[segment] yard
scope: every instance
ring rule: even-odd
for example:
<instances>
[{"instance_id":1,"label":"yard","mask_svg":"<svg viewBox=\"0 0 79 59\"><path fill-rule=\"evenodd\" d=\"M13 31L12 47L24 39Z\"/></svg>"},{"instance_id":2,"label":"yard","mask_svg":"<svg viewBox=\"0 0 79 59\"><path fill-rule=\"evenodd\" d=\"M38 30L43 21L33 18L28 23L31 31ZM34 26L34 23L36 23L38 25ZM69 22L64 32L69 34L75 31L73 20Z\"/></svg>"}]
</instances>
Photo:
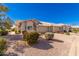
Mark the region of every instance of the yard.
<instances>
[{"instance_id":1,"label":"yard","mask_svg":"<svg viewBox=\"0 0 79 59\"><path fill-rule=\"evenodd\" d=\"M59 34L55 33L54 35L54 39L53 40L49 40L49 41L44 39L44 38L43 34L40 38L39 37L38 44L31 46L19 47L17 51L14 47L14 46L17 41L21 41L22 37L22 35L17 35L19 34L15 35L10 35L6 36L6 37L8 41L8 48L6 52L6 54L11 56L12 55L17 56L15 55L23 56L21 55L26 56L66 56L64 55L68 56L66 55L72 55L72 48L71 50L72 46L72 42L73 44L75 37L76 39L75 34L67 35L63 34Z\"/></svg>"}]
</instances>

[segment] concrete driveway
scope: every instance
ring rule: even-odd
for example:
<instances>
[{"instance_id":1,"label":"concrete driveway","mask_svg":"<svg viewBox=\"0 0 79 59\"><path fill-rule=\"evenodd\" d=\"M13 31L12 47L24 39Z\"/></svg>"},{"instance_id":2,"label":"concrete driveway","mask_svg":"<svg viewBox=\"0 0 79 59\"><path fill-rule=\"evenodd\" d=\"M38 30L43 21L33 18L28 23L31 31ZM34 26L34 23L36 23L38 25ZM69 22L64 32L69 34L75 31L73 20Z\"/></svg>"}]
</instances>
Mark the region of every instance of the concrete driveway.
<instances>
[{"instance_id":1,"label":"concrete driveway","mask_svg":"<svg viewBox=\"0 0 79 59\"><path fill-rule=\"evenodd\" d=\"M73 35L74 40L73 41L70 49L69 56L79 56L79 34L74 34L76 35Z\"/></svg>"}]
</instances>

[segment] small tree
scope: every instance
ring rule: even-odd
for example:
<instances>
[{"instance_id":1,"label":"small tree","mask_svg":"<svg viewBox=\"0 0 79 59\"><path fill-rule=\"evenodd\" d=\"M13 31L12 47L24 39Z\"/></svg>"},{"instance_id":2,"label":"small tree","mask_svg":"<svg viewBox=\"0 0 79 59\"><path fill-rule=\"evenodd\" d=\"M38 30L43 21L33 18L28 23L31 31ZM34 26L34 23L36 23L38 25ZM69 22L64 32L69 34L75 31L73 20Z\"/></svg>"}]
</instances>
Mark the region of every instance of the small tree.
<instances>
[{"instance_id":1,"label":"small tree","mask_svg":"<svg viewBox=\"0 0 79 59\"><path fill-rule=\"evenodd\" d=\"M6 29L9 29L7 30L11 29L13 22L8 16L5 21L5 25Z\"/></svg>"},{"instance_id":2,"label":"small tree","mask_svg":"<svg viewBox=\"0 0 79 59\"><path fill-rule=\"evenodd\" d=\"M5 6L2 4L0 4L0 29L4 29L0 31L3 35L4 34L6 33L10 30L12 23L13 25L13 22L5 13L9 11L9 8Z\"/></svg>"},{"instance_id":3,"label":"small tree","mask_svg":"<svg viewBox=\"0 0 79 59\"><path fill-rule=\"evenodd\" d=\"M28 33L24 33L23 35L23 39L25 42L26 40L28 44L31 45L37 43L37 41L39 37L39 33L35 32L26 32Z\"/></svg>"},{"instance_id":4,"label":"small tree","mask_svg":"<svg viewBox=\"0 0 79 59\"><path fill-rule=\"evenodd\" d=\"M4 55L6 50L7 46L6 47L7 41L5 39L0 37L0 56Z\"/></svg>"},{"instance_id":5,"label":"small tree","mask_svg":"<svg viewBox=\"0 0 79 59\"><path fill-rule=\"evenodd\" d=\"M54 35L54 33L48 32L44 34L46 35L45 36L47 40L49 40L53 39Z\"/></svg>"},{"instance_id":6,"label":"small tree","mask_svg":"<svg viewBox=\"0 0 79 59\"><path fill-rule=\"evenodd\" d=\"M66 32L66 35L70 35L70 32Z\"/></svg>"}]
</instances>

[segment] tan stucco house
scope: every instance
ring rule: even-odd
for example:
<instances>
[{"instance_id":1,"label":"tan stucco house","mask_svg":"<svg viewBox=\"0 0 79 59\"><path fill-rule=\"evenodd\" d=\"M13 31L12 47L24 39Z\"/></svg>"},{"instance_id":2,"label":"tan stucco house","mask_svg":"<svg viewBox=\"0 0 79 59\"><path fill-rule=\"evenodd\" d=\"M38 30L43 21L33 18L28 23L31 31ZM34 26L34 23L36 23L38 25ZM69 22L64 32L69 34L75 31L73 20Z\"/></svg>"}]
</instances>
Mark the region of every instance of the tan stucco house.
<instances>
[{"instance_id":1,"label":"tan stucco house","mask_svg":"<svg viewBox=\"0 0 79 59\"><path fill-rule=\"evenodd\" d=\"M16 21L16 28L18 32L18 30L23 31L36 31L40 33L51 32L60 32L69 31L70 30L70 26L62 24L53 24L41 22L35 19L31 19L33 20L20 20Z\"/></svg>"},{"instance_id":2,"label":"tan stucco house","mask_svg":"<svg viewBox=\"0 0 79 59\"><path fill-rule=\"evenodd\" d=\"M16 30L19 31L17 30L24 31L36 31L37 25L41 23L37 20L33 20L35 19L31 20L25 20L19 21L21 20L17 21L16 22Z\"/></svg>"}]
</instances>

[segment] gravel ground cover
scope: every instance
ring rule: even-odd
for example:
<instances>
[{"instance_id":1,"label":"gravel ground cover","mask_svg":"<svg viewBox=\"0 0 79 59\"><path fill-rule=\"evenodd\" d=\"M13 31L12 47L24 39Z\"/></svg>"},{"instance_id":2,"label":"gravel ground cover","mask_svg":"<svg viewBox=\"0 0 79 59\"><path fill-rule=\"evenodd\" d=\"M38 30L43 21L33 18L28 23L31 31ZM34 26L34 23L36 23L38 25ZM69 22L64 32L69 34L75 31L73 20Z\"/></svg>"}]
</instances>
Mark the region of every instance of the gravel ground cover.
<instances>
[{"instance_id":1,"label":"gravel ground cover","mask_svg":"<svg viewBox=\"0 0 79 59\"><path fill-rule=\"evenodd\" d=\"M14 55L18 55L21 56L19 55L23 56L21 55L26 56L67 56L71 47L72 43L75 38L74 39L74 35L70 34L72 35L59 34L55 33L54 38L54 39L49 41L43 38L43 34L42 37L39 38L38 42L39 43L30 47L28 47L28 46L22 49L21 48L22 52L18 51L15 51L13 47L16 41L21 40L22 39L22 35L12 35L14 36L11 35L10 37L10 35L6 38L9 38L8 43L9 41L9 46L6 53L9 55L11 55L9 54L16 56Z\"/></svg>"}]
</instances>

